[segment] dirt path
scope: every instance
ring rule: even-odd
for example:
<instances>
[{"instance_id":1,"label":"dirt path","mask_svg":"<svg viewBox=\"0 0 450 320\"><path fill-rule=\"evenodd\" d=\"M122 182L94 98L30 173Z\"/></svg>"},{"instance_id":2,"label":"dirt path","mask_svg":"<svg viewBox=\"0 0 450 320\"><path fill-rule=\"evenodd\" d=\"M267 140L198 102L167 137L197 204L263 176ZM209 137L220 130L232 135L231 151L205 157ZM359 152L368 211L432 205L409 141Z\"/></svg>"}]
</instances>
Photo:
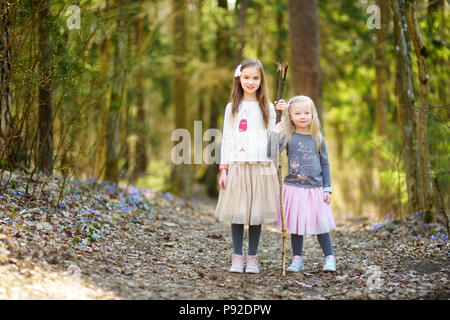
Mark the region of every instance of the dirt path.
<instances>
[{"instance_id":1,"label":"dirt path","mask_svg":"<svg viewBox=\"0 0 450 320\"><path fill-rule=\"evenodd\" d=\"M199 217L180 214L179 216L167 215L160 215L154 225L143 228L149 232L144 235L137 230L130 229L120 235L126 240L115 244L113 240L99 249L102 255L92 255L92 260L80 261L80 266L86 274L88 279L126 299L308 299L408 299L449 297L448 283L449 275L448 260L438 259L434 264L419 261L407 263L400 256L396 256L373 240L365 239L358 240L361 232L352 232L343 224L333 235L336 256L339 270L335 273L322 272L323 254L314 236L306 237L304 246L305 272L298 274L287 273L285 278L280 277L282 241L280 233L269 227L264 227L258 253L261 271L260 275L234 274L228 272L231 254L231 237L229 227L218 223L211 216L203 215ZM121 265L112 268L118 261L124 261ZM246 231L244 246L246 252L247 239ZM292 256L289 249L288 257Z\"/></svg>"},{"instance_id":2,"label":"dirt path","mask_svg":"<svg viewBox=\"0 0 450 320\"><path fill-rule=\"evenodd\" d=\"M228 273L232 250L230 227L220 223L213 217L214 201L205 203L175 199L171 195L149 198L151 215L141 215L138 223L122 213L97 209L97 222L102 224L104 235L90 244L86 241L74 243L74 235L67 225L61 233L55 227L63 218L51 213L43 220L34 215L32 208L22 210L15 225L3 218L12 210L9 203L0 202L3 219L0 215L0 299L264 299L449 299L449 272L448 245L441 241L421 240L402 222L386 224L379 228L367 225L338 222L338 228L331 233L338 268L336 273L322 272L323 255L315 236L306 236L304 246L305 271L297 274L287 273L286 278L281 277L281 261L282 239L279 232L268 226L264 226L258 251L261 273L257 275ZM248 243L246 228L244 244L244 252ZM292 255L288 236L288 258Z\"/></svg>"}]
</instances>

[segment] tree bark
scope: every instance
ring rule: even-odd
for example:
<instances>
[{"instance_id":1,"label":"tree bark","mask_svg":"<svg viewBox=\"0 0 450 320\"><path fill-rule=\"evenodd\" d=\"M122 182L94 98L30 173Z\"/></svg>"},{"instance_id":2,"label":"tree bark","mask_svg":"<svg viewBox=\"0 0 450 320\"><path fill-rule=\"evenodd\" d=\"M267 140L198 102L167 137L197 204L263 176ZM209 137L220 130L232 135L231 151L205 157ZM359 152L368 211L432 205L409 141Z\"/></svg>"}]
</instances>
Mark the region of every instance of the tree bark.
<instances>
[{"instance_id":1,"label":"tree bark","mask_svg":"<svg viewBox=\"0 0 450 320\"><path fill-rule=\"evenodd\" d=\"M284 1L277 0L276 9L277 7L276 16L276 22L277 32L276 43L274 53L274 61L282 63L286 62L286 50L285 48L289 46L286 42L287 38L287 28L284 21L284 17L286 9L286 5ZM274 82L274 89L273 93L277 91L278 86L277 82Z\"/></svg>"},{"instance_id":2,"label":"tree bark","mask_svg":"<svg viewBox=\"0 0 450 320\"><path fill-rule=\"evenodd\" d=\"M387 112L388 94L386 86L388 82L388 70L389 62L386 57L387 51L387 39L389 24L388 16L389 10L387 0L377 0L377 4L380 9L380 20L381 28L376 30L377 39L375 55L376 77L376 89L377 94L375 106L376 114L376 132L378 136L385 136L387 132L387 125L388 121L387 116Z\"/></svg>"},{"instance_id":3,"label":"tree bark","mask_svg":"<svg viewBox=\"0 0 450 320\"><path fill-rule=\"evenodd\" d=\"M230 40L228 25L226 24L225 19L221 19L218 22L216 37L216 60L215 62L216 68L222 68L234 61L232 55L229 44ZM214 85L211 103L209 126L211 128L218 128L218 119L221 112L223 112L224 108L229 97L229 88L228 83L218 83ZM210 197L218 197L218 188L217 179L219 171L218 168L218 164L212 164L208 166L206 175L207 193ZM227 13L227 0L218 0L218 4L220 13L226 15Z\"/></svg>"},{"instance_id":4,"label":"tree bark","mask_svg":"<svg viewBox=\"0 0 450 320\"><path fill-rule=\"evenodd\" d=\"M240 2L240 6L238 10L238 41L237 45L236 64L237 66L243 59L243 51L245 46L246 38L246 23L247 11L249 4L249 0L241 0Z\"/></svg>"},{"instance_id":5,"label":"tree bark","mask_svg":"<svg viewBox=\"0 0 450 320\"><path fill-rule=\"evenodd\" d=\"M105 178L106 180L117 183L119 178L119 160L120 156L119 149L119 135L120 131L121 115L120 111L122 104L124 80L124 74L122 69L123 49L125 45L123 37L123 29L124 21L121 13L118 13L115 32L113 34L111 39L113 50L112 80L109 95L110 102L108 112L106 134L106 155ZM121 4L119 0L114 7L116 11Z\"/></svg>"},{"instance_id":6,"label":"tree bark","mask_svg":"<svg viewBox=\"0 0 450 320\"><path fill-rule=\"evenodd\" d=\"M174 19L173 23L174 51L174 81L173 85L175 109L175 127L179 129L186 128L186 87L185 72L187 48L186 43L187 34L186 33L186 21L187 0L174 0L173 5ZM172 189L174 193L180 194L185 197L189 197L192 191L191 186L191 169L189 164L184 164L174 165L172 172ZM189 160L191 156L189 155Z\"/></svg>"},{"instance_id":7,"label":"tree bark","mask_svg":"<svg viewBox=\"0 0 450 320\"><path fill-rule=\"evenodd\" d=\"M416 119L414 107L413 79L411 61L410 42L408 33L405 29L406 25L404 6L404 0L390 0L390 6L392 11L394 23L395 54L396 60L396 76L395 87L397 102L397 108L398 118L404 146L404 158L408 196L408 211L412 212L417 209L420 203L419 196L419 190L417 166L418 159L417 154Z\"/></svg>"},{"instance_id":8,"label":"tree bark","mask_svg":"<svg viewBox=\"0 0 450 320\"><path fill-rule=\"evenodd\" d=\"M310 97L315 103L319 117L322 123L322 104L320 94L321 73L320 70L320 43L317 6L317 0L306 1L292 0L288 0L289 22L290 56L290 61L291 87L292 95L305 95Z\"/></svg>"},{"instance_id":9,"label":"tree bark","mask_svg":"<svg viewBox=\"0 0 450 320\"><path fill-rule=\"evenodd\" d=\"M39 63L39 75L40 79L38 91L38 123L39 129L38 152L38 169L48 175L52 174L53 166L53 146L52 105L51 82L51 53L50 30L49 31L50 7L49 0L41 0L40 4L38 29Z\"/></svg>"},{"instance_id":10,"label":"tree bark","mask_svg":"<svg viewBox=\"0 0 450 320\"><path fill-rule=\"evenodd\" d=\"M275 50L275 60L281 62L285 60L286 56L285 51L285 47L287 46L286 39L287 29L284 20L284 16L286 8L285 2L278 0L277 3L276 22L277 30L277 34Z\"/></svg>"},{"instance_id":11,"label":"tree bark","mask_svg":"<svg viewBox=\"0 0 450 320\"><path fill-rule=\"evenodd\" d=\"M204 43L204 33L198 31L196 41L197 53L201 61L208 61L208 51ZM199 95L198 111L197 116L197 120L202 121L202 125L204 120L205 106L205 102L207 98L208 94L206 92ZM197 4L198 6L197 15L197 19L199 23L199 28L203 28L203 7L206 0L198 0Z\"/></svg>"},{"instance_id":12,"label":"tree bark","mask_svg":"<svg viewBox=\"0 0 450 320\"><path fill-rule=\"evenodd\" d=\"M109 106L107 98L98 99L95 105L95 118L99 120L92 123L92 129L95 133L93 144L97 146L95 149L95 158L96 160L89 175L99 180L101 176L105 174L106 160L106 142L107 122ZM99 60L99 78L102 79L107 78L111 68L112 63L111 58L111 48L112 46L110 37L104 35L101 45L99 49L100 53ZM110 85L109 81L106 81L99 86L104 93L108 94L110 89ZM97 12L99 15L104 13L109 15L110 6L107 2L106 8L99 8Z\"/></svg>"},{"instance_id":13,"label":"tree bark","mask_svg":"<svg viewBox=\"0 0 450 320\"><path fill-rule=\"evenodd\" d=\"M0 90L0 147L0 158L2 157L6 158L8 166L11 167L15 165L16 159L16 154L17 150L20 146L20 144L14 133L14 120L11 114L12 106L12 93L10 88L11 74L11 65L12 59L11 54L10 31L10 4L6 1L2 1L0 8L0 21L3 31L0 37Z\"/></svg>"},{"instance_id":14,"label":"tree bark","mask_svg":"<svg viewBox=\"0 0 450 320\"><path fill-rule=\"evenodd\" d=\"M144 78L142 63L142 56L144 36L144 20L145 16L140 15L138 19L136 44L137 46L137 58L139 62L137 69L136 82L136 105L137 109L136 126L136 134L137 138L135 146L135 164L134 171L132 178L133 183L146 171L148 159L147 156L147 142L146 138L147 130L147 123L144 100L144 86L143 82ZM141 15L144 11L143 4L143 0L139 0Z\"/></svg>"},{"instance_id":15,"label":"tree bark","mask_svg":"<svg viewBox=\"0 0 450 320\"><path fill-rule=\"evenodd\" d=\"M427 59L427 51L423 39L415 14L416 9L414 1L410 0L406 0L405 5L405 11L407 24L409 33L412 40L414 50L417 58L419 82L419 105L417 115L417 120L418 160L418 174L422 188L423 196L423 203L421 203L424 213L424 221L429 224L435 220L433 210L434 205L433 196L433 186L431 174L431 170L429 156L429 149L427 133L427 121L430 102L429 97L430 90L429 83L429 73Z\"/></svg>"},{"instance_id":16,"label":"tree bark","mask_svg":"<svg viewBox=\"0 0 450 320\"><path fill-rule=\"evenodd\" d=\"M376 189L375 191L378 196L376 198L376 204L380 213L386 210L385 197L386 193L386 189L383 185L381 176L383 171L386 166L386 161L384 160L380 149L387 134L387 130L388 118L387 113L388 95L387 84L389 80L388 75L389 60L386 58L387 50L387 38L389 30L389 21L388 17L389 11L387 0L377 0L377 4L380 9L380 28L376 30L377 39L376 43L375 58L376 88L375 113L375 123L376 133L380 147L377 146L373 151L374 168L377 171L374 186Z\"/></svg>"},{"instance_id":17,"label":"tree bark","mask_svg":"<svg viewBox=\"0 0 450 320\"><path fill-rule=\"evenodd\" d=\"M428 0L427 7L428 14L432 14L433 11L436 11L443 7L445 2L444 0Z\"/></svg>"}]
</instances>

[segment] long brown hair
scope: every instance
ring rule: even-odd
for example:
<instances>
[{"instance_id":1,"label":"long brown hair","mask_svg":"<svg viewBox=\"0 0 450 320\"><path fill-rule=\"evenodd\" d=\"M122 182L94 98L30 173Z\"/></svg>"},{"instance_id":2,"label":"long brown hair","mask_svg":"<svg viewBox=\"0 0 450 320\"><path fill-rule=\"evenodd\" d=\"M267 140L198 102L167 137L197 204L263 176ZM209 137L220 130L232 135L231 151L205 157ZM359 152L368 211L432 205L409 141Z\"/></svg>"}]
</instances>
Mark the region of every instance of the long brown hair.
<instances>
[{"instance_id":1,"label":"long brown hair","mask_svg":"<svg viewBox=\"0 0 450 320\"><path fill-rule=\"evenodd\" d=\"M269 108L268 91L266 87L263 65L259 60L255 59L246 59L241 62L241 71L248 67L254 67L258 68L261 76L261 80L260 85L256 93L256 97L260 108L265 126L267 129L269 118ZM244 96L244 92L240 82L240 77L235 77L234 84L231 97L232 101L232 117L234 118L238 112L240 104Z\"/></svg>"}]
</instances>

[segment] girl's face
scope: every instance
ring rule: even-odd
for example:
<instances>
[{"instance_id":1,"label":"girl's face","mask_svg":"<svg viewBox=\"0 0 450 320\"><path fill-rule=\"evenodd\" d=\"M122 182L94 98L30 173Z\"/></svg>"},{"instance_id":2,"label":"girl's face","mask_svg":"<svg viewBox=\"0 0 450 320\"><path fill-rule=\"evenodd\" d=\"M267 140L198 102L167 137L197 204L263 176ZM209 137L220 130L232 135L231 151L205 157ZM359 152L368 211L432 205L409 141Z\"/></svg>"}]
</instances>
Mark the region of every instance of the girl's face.
<instances>
[{"instance_id":1,"label":"girl's face","mask_svg":"<svg viewBox=\"0 0 450 320\"><path fill-rule=\"evenodd\" d=\"M295 102L297 103L292 103L289 108L289 112L290 118L293 122L296 128L302 129L306 129L310 127L312 120L313 115L312 114L311 105L306 102Z\"/></svg>"},{"instance_id":2,"label":"girl's face","mask_svg":"<svg viewBox=\"0 0 450 320\"><path fill-rule=\"evenodd\" d=\"M259 69L256 67L245 67L247 68L241 70L240 82L242 87L244 91L244 94L248 96L255 96L258 89L259 89L261 82L261 75Z\"/></svg>"}]
</instances>

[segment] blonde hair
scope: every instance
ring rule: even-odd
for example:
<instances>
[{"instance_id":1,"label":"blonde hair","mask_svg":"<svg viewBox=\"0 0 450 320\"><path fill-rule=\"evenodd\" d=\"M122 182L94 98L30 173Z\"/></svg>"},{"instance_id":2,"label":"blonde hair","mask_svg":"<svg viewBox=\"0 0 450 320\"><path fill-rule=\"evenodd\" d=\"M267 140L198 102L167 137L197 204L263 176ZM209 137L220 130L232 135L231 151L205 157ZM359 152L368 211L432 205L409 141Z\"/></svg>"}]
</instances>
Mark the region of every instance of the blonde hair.
<instances>
[{"instance_id":1,"label":"blonde hair","mask_svg":"<svg viewBox=\"0 0 450 320\"><path fill-rule=\"evenodd\" d=\"M309 128L311 136L316 143L318 152L321 153L321 145L323 140L323 136L321 132L321 126L317 111L314 103L312 99L308 97L303 95L295 96L290 100L290 106L288 110L288 114L289 116L285 118L286 120L285 130L287 135L284 143L283 147L288 144L292 136L296 129L295 125L290 117L293 104L298 103L307 103L311 107L312 117L312 121Z\"/></svg>"}]
</instances>

